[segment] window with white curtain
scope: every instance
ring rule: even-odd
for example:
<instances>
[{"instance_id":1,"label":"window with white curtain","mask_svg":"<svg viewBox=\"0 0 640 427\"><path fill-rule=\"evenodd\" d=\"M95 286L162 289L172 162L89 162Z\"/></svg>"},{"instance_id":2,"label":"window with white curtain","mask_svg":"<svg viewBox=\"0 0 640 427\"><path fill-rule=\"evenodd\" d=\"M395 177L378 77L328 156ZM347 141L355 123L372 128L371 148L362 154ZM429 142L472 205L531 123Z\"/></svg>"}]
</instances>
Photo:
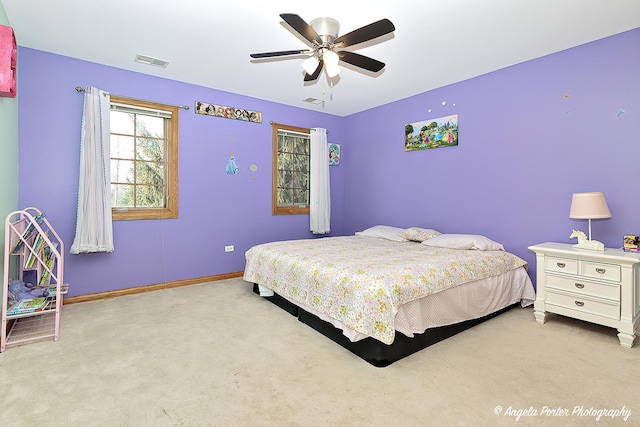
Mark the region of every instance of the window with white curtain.
<instances>
[{"instance_id":1,"label":"window with white curtain","mask_svg":"<svg viewBox=\"0 0 640 427\"><path fill-rule=\"evenodd\" d=\"M157 103L132 99L111 95L110 128L110 155L112 214L114 220L125 220L171 218L178 218L178 107Z\"/></svg>"},{"instance_id":2,"label":"window with white curtain","mask_svg":"<svg viewBox=\"0 0 640 427\"><path fill-rule=\"evenodd\" d=\"M273 152L272 159L272 214L309 214L310 174L310 129L274 123L272 127L272 148Z\"/></svg>"}]
</instances>

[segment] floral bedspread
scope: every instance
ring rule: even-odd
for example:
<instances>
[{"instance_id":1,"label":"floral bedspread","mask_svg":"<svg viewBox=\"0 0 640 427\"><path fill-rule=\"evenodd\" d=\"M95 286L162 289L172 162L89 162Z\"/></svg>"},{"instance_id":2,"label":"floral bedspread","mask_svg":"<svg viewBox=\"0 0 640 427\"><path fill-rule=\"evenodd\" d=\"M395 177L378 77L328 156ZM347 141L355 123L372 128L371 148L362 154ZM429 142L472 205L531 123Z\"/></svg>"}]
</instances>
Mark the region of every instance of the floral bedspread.
<instances>
[{"instance_id":1,"label":"floral bedspread","mask_svg":"<svg viewBox=\"0 0 640 427\"><path fill-rule=\"evenodd\" d=\"M246 252L246 262L244 280L262 285L289 299L312 308L342 322L348 327L388 344L393 343L395 335L394 319L399 307L405 303L467 282L488 278L525 265L525 261L514 255L504 251L463 250L429 247L415 242L396 242L378 238L359 236L344 236L265 243L253 247Z\"/></svg>"}]
</instances>

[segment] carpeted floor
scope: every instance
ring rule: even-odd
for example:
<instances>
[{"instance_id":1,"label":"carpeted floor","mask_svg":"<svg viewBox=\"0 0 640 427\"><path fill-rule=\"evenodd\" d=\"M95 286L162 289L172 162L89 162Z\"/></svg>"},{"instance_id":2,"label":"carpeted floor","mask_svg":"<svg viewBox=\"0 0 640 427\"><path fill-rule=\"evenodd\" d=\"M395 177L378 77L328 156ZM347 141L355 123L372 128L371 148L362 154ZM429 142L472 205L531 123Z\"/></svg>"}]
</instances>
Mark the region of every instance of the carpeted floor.
<instances>
[{"instance_id":1,"label":"carpeted floor","mask_svg":"<svg viewBox=\"0 0 640 427\"><path fill-rule=\"evenodd\" d=\"M64 306L59 342L45 341L7 349L0 357L0 426L381 426L640 425L640 347L621 348L615 330L550 314L545 326L535 323L532 309L517 308L384 368L375 368L251 292L251 285L238 278L223 281Z\"/></svg>"}]
</instances>

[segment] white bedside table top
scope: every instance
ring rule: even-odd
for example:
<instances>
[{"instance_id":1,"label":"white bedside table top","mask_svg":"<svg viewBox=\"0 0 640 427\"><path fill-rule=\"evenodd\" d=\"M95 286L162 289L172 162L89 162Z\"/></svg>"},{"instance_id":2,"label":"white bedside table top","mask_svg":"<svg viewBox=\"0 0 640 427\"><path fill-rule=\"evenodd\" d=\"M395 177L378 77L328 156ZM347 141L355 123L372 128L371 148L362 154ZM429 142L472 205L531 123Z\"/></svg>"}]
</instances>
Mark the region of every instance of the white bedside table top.
<instances>
[{"instance_id":1,"label":"white bedside table top","mask_svg":"<svg viewBox=\"0 0 640 427\"><path fill-rule=\"evenodd\" d=\"M640 253L636 252L626 252L621 249L605 248L605 251L600 251L577 248L571 243L546 242L534 245L528 247L529 250L562 256L575 257L579 257L583 259L591 259L600 260L604 258L625 263L635 263L640 262Z\"/></svg>"}]
</instances>

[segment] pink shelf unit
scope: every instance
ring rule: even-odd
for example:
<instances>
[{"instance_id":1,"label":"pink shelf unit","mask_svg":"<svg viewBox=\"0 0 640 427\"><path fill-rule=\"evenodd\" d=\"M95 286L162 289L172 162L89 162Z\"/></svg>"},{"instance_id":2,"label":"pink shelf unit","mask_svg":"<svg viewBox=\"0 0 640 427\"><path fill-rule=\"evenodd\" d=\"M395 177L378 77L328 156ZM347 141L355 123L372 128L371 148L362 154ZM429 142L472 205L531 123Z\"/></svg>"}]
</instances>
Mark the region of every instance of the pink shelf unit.
<instances>
[{"instance_id":1,"label":"pink shelf unit","mask_svg":"<svg viewBox=\"0 0 640 427\"><path fill-rule=\"evenodd\" d=\"M58 340L63 296L65 287L63 278L64 262L64 243L41 211L33 207L12 212L7 215L5 222L5 237L4 268L1 306L0 340L0 353L4 352L7 346L15 346L46 339ZM49 291L48 302L41 310L17 314L8 312L8 288L11 279L26 280L26 273L36 274L32 283L47 287ZM26 261L33 258L33 264Z\"/></svg>"}]
</instances>

